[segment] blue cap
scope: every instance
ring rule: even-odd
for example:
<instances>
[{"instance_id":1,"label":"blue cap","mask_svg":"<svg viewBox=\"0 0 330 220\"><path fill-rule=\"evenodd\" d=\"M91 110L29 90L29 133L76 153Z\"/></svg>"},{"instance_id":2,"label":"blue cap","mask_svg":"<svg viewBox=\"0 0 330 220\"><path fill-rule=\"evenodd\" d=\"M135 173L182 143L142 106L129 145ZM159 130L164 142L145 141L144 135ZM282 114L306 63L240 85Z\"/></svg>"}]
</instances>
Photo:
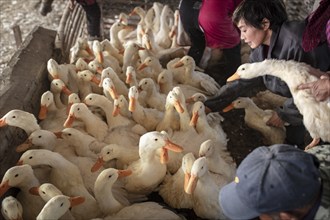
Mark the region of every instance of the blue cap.
<instances>
[{"instance_id":1,"label":"blue cap","mask_svg":"<svg viewBox=\"0 0 330 220\"><path fill-rule=\"evenodd\" d=\"M304 206L311 202L319 192L321 185L320 173L318 167L318 161L314 155L305 152L290 145L278 144L267 147L263 146L257 148L248 155L242 162L238 168L235 179L233 182L223 187L220 192L219 197L220 204L225 215L231 219L249 219L257 217L261 214L293 210Z\"/></svg>"}]
</instances>

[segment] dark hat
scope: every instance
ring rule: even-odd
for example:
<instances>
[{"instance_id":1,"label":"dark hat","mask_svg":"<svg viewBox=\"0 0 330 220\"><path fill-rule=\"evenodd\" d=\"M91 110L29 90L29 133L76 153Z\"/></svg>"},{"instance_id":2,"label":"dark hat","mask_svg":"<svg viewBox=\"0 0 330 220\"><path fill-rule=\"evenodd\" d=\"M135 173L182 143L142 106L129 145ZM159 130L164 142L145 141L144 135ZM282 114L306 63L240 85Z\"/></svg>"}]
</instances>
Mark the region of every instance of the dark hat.
<instances>
[{"instance_id":1,"label":"dark hat","mask_svg":"<svg viewBox=\"0 0 330 220\"><path fill-rule=\"evenodd\" d=\"M220 204L225 215L232 219L249 219L257 217L261 214L268 213L293 210L304 206L311 202L319 192L321 185L320 173L318 167L318 161L314 155L305 152L290 145L278 144L267 147L263 146L257 148L248 155L242 162L238 168L235 179L233 182L223 187L220 192L219 197Z\"/></svg>"}]
</instances>

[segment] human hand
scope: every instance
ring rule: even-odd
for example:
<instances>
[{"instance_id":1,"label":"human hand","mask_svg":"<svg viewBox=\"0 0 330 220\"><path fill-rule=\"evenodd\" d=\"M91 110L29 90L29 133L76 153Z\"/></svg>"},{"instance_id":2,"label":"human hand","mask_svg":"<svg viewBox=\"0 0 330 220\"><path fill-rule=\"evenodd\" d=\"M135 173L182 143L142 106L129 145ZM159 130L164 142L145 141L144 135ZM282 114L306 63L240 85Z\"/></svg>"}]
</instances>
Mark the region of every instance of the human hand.
<instances>
[{"instance_id":1,"label":"human hand","mask_svg":"<svg viewBox=\"0 0 330 220\"><path fill-rule=\"evenodd\" d=\"M322 75L318 80L313 82L302 84L297 87L299 89L310 89L312 94L318 102L319 101L324 101L328 98L330 97L330 79L328 75Z\"/></svg>"},{"instance_id":2,"label":"human hand","mask_svg":"<svg viewBox=\"0 0 330 220\"><path fill-rule=\"evenodd\" d=\"M284 123L282 119L278 116L277 112L274 112L270 119L266 122L266 125L276 127L283 127L284 125Z\"/></svg>"}]
</instances>

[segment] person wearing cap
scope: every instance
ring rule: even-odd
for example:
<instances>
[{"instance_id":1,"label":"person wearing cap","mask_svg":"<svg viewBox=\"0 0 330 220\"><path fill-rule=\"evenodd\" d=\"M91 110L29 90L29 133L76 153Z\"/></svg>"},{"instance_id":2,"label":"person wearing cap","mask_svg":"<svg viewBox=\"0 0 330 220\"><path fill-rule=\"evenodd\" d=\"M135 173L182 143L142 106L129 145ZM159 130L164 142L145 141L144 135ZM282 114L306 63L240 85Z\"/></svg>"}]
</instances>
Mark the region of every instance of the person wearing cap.
<instances>
[{"instance_id":1,"label":"person wearing cap","mask_svg":"<svg viewBox=\"0 0 330 220\"><path fill-rule=\"evenodd\" d=\"M233 20L241 32L241 38L253 49L250 55L250 62L260 62L266 59L274 59L293 60L306 63L324 72L330 70L330 51L326 42L319 43L316 48L308 52L304 51L302 47L302 37L306 25L305 21L288 21L285 6L282 0L243 0L233 13ZM241 79L227 84L221 88L218 96L208 99L204 104L212 111L219 111L226 107L234 100L241 96L254 96L251 91L256 92L267 89L274 93L288 98L282 107L278 107L272 117L268 120L267 124L271 126L280 127L286 124L286 136L285 143L297 146L302 149L306 146L304 140L306 134L306 130L302 121L302 116L294 104L291 93L285 82L274 76L265 75L257 78L246 80ZM329 4L330 0L324 3Z\"/></svg>"},{"instance_id":2,"label":"person wearing cap","mask_svg":"<svg viewBox=\"0 0 330 220\"><path fill-rule=\"evenodd\" d=\"M255 149L242 161L237 170L234 181L225 186L220 190L219 197L220 205L225 215L230 219L252 219L258 217L262 220L279 219L283 220L288 219L296 219L313 220L330 219L330 145L321 145L309 150L305 152L291 145L281 144L277 144L268 147L262 146Z\"/></svg>"}]
</instances>

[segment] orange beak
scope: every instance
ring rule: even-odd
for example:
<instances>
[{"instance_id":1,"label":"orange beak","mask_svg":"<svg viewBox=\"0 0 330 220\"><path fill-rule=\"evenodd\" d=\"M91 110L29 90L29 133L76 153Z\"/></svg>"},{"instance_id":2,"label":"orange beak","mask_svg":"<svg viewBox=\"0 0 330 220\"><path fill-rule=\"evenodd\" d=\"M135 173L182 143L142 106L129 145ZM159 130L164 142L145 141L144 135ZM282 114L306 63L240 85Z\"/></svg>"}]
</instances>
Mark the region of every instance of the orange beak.
<instances>
[{"instance_id":1,"label":"orange beak","mask_svg":"<svg viewBox=\"0 0 330 220\"><path fill-rule=\"evenodd\" d=\"M6 120L5 122L5 118L1 118L0 121L0 127L3 127L7 125Z\"/></svg>"},{"instance_id":2,"label":"orange beak","mask_svg":"<svg viewBox=\"0 0 330 220\"><path fill-rule=\"evenodd\" d=\"M39 188L40 187L32 187L29 189L29 193L33 195L39 196L39 190L38 192Z\"/></svg>"},{"instance_id":3,"label":"orange beak","mask_svg":"<svg viewBox=\"0 0 330 220\"><path fill-rule=\"evenodd\" d=\"M47 112L48 112L47 106L43 105L42 106L41 104L39 113L38 117L40 120L44 120L47 116Z\"/></svg>"},{"instance_id":4,"label":"orange beak","mask_svg":"<svg viewBox=\"0 0 330 220\"><path fill-rule=\"evenodd\" d=\"M235 73L227 79L227 82L229 82L240 79L240 76L236 73Z\"/></svg>"},{"instance_id":5,"label":"orange beak","mask_svg":"<svg viewBox=\"0 0 330 220\"><path fill-rule=\"evenodd\" d=\"M91 169L91 172L96 172L97 171L103 166L104 162L103 158L101 157L98 158L98 159Z\"/></svg>"},{"instance_id":6,"label":"orange beak","mask_svg":"<svg viewBox=\"0 0 330 220\"><path fill-rule=\"evenodd\" d=\"M69 114L69 115L65 122L63 126L66 128L68 128L72 127L72 125L75 119L75 116L73 114Z\"/></svg>"},{"instance_id":7,"label":"orange beak","mask_svg":"<svg viewBox=\"0 0 330 220\"><path fill-rule=\"evenodd\" d=\"M192 194L194 191L197 185L198 179L198 177L194 175L190 175L192 176L189 179L189 181L186 188L185 187L185 192L188 194Z\"/></svg>"},{"instance_id":8,"label":"orange beak","mask_svg":"<svg viewBox=\"0 0 330 220\"><path fill-rule=\"evenodd\" d=\"M120 107L118 105L114 105L114 110L113 108L112 116L114 116L114 117L118 115L120 112Z\"/></svg>"},{"instance_id":9,"label":"orange beak","mask_svg":"<svg viewBox=\"0 0 330 220\"><path fill-rule=\"evenodd\" d=\"M182 61L178 61L174 66L174 68L182 67L184 64Z\"/></svg>"},{"instance_id":10,"label":"orange beak","mask_svg":"<svg viewBox=\"0 0 330 220\"><path fill-rule=\"evenodd\" d=\"M178 101L174 103L174 106L177 112L179 113L183 113L184 111L184 110L180 102Z\"/></svg>"},{"instance_id":11,"label":"orange beak","mask_svg":"<svg viewBox=\"0 0 330 220\"><path fill-rule=\"evenodd\" d=\"M9 180L6 181L0 184L0 197L1 197L12 187L10 186L9 185Z\"/></svg>"},{"instance_id":12,"label":"orange beak","mask_svg":"<svg viewBox=\"0 0 330 220\"><path fill-rule=\"evenodd\" d=\"M131 97L129 101L129 108L128 108L130 112L134 112L136 104L135 102L136 102L135 98Z\"/></svg>"},{"instance_id":13,"label":"orange beak","mask_svg":"<svg viewBox=\"0 0 330 220\"><path fill-rule=\"evenodd\" d=\"M190 126L196 127L199 116L198 112L193 112L193 114L190 122Z\"/></svg>"},{"instance_id":14,"label":"orange beak","mask_svg":"<svg viewBox=\"0 0 330 220\"><path fill-rule=\"evenodd\" d=\"M81 196L76 196L78 197L70 197L70 207L73 207L83 203L85 200L85 198Z\"/></svg>"},{"instance_id":15,"label":"orange beak","mask_svg":"<svg viewBox=\"0 0 330 220\"><path fill-rule=\"evenodd\" d=\"M147 64L143 63L138 67L138 69L139 71L147 67Z\"/></svg>"},{"instance_id":16,"label":"orange beak","mask_svg":"<svg viewBox=\"0 0 330 220\"><path fill-rule=\"evenodd\" d=\"M223 111L223 112L227 112L233 109L234 109L234 105L232 102L231 104L224 108Z\"/></svg>"},{"instance_id":17,"label":"orange beak","mask_svg":"<svg viewBox=\"0 0 330 220\"><path fill-rule=\"evenodd\" d=\"M119 176L118 177L122 178L120 177L125 177L131 175L132 173L132 171L130 170L118 170L118 174Z\"/></svg>"},{"instance_id":18,"label":"orange beak","mask_svg":"<svg viewBox=\"0 0 330 220\"><path fill-rule=\"evenodd\" d=\"M33 145L32 141L29 137L25 142L16 147L16 152L20 153L21 152L25 151L33 146Z\"/></svg>"}]
</instances>

